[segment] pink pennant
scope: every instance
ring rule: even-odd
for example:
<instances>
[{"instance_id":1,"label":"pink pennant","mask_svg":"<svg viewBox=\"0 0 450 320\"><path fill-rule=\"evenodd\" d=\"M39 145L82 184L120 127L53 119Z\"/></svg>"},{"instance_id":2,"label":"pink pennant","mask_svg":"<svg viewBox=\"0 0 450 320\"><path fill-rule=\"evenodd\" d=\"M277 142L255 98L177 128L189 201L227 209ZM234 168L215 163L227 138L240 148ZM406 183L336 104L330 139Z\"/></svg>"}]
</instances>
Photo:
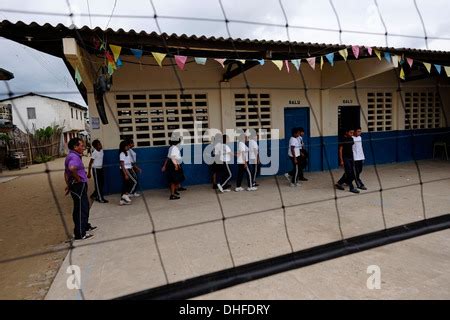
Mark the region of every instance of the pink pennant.
<instances>
[{"instance_id":1,"label":"pink pennant","mask_svg":"<svg viewBox=\"0 0 450 320\"><path fill-rule=\"evenodd\" d=\"M285 65L287 69L288 74L290 72L289 61L288 60L284 60Z\"/></svg>"},{"instance_id":2,"label":"pink pennant","mask_svg":"<svg viewBox=\"0 0 450 320\"><path fill-rule=\"evenodd\" d=\"M406 58L407 62L408 63L411 68L413 64L413 59L409 58Z\"/></svg>"},{"instance_id":3,"label":"pink pennant","mask_svg":"<svg viewBox=\"0 0 450 320\"><path fill-rule=\"evenodd\" d=\"M372 56L373 52L372 48L370 47L368 48L367 48L369 55Z\"/></svg>"},{"instance_id":4,"label":"pink pennant","mask_svg":"<svg viewBox=\"0 0 450 320\"><path fill-rule=\"evenodd\" d=\"M352 46L352 50L354 55L356 59L358 59L360 51L360 47L358 46Z\"/></svg>"},{"instance_id":5,"label":"pink pennant","mask_svg":"<svg viewBox=\"0 0 450 320\"><path fill-rule=\"evenodd\" d=\"M216 61L220 63L223 68L224 68L224 63L226 59L213 59Z\"/></svg>"},{"instance_id":6,"label":"pink pennant","mask_svg":"<svg viewBox=\"0 0 450 320\"><path fill-rule=\"evenodd\" d=\"M313 70L315 70L316 57L311 57L313 58L308 58L306 59L309 65L310 65Z\"/></svg>"},{"instance_id":7,"label":"pink pennant","mask_svg":"<svg viewBox=\"0 0 450 320\"><path fill-rule=\"evenodd\" d=\"M183 56L175 55L175 59L177 66L181 69L179 70L184 70L184 67L188 57L187 56Z\"/></svg>"}]
</instances>

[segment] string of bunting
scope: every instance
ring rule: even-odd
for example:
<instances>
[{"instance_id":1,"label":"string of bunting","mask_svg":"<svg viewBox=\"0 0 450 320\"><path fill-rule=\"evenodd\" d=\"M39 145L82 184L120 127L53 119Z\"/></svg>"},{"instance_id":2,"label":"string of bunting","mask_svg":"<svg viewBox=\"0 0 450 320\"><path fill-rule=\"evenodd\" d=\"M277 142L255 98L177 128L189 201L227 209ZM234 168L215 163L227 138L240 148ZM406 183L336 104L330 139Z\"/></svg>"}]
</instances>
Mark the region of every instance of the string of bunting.
<instances>
[{"instance_id":1,"label":"string of bunting","mask_svg":"<svg viewBox=\"0 0 450 320\"><path fill-rule=\"evenodd\" d=\"M396 69L400 67L399 77L405 81L404 63L407 63L410 68L416 63L422 63L425 67L427 71L431 74L433 65L438 74L442 74L442 68L450 78L450 66L444 66L417 60L401 55L393 54L387 51L382 51L371 47L361 47L354 44L350 49L346 48L341 50L323 55L301 59L279 60L270 60L280 71L285 68L288 73L290 72L290 63L294 66L297 71L299 71L302 60L306 61L314 71L318 63L321 71L326 61L333 67L334 65L336 54L339 54L346 62L350 51L356 59L359 59L363 48L366 48L369 56L375 55L380 61L384 58L388 63L392 63ZM104 54L108 69L108 73L111 75L119 68L123 66L123 61L119 58L123 47L110 44L109 46L111 53L106 46L101 40L94 42L96 49L100 50L104 50ZM193 58L196 64L205 65L208 59L205 57L191 57L179 55L174 55L175 62L179 69L183 71L189 58ZM224 59L214 58L214 60L224 68L226 60L238 61L244 64L248 61L256 61L261 65L265 64L265 59ZM153 57L161 68L167 54L156 52L150 52ZM142 49L128 48L136 59L140 61L145 52ZM79 85L82 81L81 76L77 67L75 73L75 79Z\"/></svg>"}]
</instances>

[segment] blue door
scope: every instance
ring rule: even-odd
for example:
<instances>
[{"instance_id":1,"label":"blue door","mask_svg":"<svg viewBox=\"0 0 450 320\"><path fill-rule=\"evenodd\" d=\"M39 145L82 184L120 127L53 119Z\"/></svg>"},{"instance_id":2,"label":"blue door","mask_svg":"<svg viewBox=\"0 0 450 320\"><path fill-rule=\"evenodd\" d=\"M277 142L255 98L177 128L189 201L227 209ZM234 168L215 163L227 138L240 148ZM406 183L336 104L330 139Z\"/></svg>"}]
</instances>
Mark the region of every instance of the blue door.
<instances>
[{"instance_id":1,"label":"blue door","mask_svg":"<svg viewBox=\"0 0 450 320\"><path fill-rule=\"evenodd\" d=\"M288 146L289 140L292 135L292 129L296 127L301 127L305 129L305 134L303 138L306 148L308 149L310 137L310 131L309 108L307 107L302 107L298 108L284 108L285 139L280 141L280 173L284 173L290 170L292 166L287 154L288 152ZM306 169L306 171L309 171L309 165Z\"/></svg>"}]
</instances>

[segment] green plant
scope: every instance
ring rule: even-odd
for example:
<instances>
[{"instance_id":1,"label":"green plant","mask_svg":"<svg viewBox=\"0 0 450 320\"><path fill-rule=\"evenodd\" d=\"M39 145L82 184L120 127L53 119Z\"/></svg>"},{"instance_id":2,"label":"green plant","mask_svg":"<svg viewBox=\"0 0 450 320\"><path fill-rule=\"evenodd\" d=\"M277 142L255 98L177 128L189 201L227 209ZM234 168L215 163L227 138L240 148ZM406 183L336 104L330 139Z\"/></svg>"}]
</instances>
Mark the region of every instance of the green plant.
<instances>
[{"instance_id":1,"label":"green plant","mask_svg":"<svg viewBox=\"0 0 450 320\"><path fill-rule=\"evenodd\" d=\"M3 142L9 143L11 141L11 137L9 135L4 133L0 133L0 140L5 141Z\"/></svg>"},{"instance_id":2,"label":"green plant","mask_svg":"<svg viewBox=\"0 0 450 320\"><path fill-rule=\"evenodd\" d=\"M39 155L35 157L34 162L39 163L44 163L48 162L52 160L52 156L46 155Z\"/></svg>"}]
</instances>

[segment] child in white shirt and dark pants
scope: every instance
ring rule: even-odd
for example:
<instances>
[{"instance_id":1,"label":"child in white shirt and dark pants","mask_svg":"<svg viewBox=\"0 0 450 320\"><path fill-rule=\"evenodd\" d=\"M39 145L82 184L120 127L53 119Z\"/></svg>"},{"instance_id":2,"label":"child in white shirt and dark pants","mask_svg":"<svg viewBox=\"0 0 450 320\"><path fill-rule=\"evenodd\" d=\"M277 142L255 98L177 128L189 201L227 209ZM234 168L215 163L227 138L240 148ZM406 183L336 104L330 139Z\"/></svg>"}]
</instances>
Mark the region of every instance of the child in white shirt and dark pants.
<instances>
[{"instance_id":1,"label":"child in white shirt and dark pants","mask_svg":"<svg viewBox=\"0 0 450 320\"><path fill-rule=\"evenodd\" d=\"M355 128L353 139L354 143L352 147L353 151L354 164L355 174L355 180L357 187L358 188L362 190L367 190L367 189L364 184L360 178L361 173L362 173L365 157L362 144L361 129L359 126L356 130Z\"/></svg>"}]
</instances>

